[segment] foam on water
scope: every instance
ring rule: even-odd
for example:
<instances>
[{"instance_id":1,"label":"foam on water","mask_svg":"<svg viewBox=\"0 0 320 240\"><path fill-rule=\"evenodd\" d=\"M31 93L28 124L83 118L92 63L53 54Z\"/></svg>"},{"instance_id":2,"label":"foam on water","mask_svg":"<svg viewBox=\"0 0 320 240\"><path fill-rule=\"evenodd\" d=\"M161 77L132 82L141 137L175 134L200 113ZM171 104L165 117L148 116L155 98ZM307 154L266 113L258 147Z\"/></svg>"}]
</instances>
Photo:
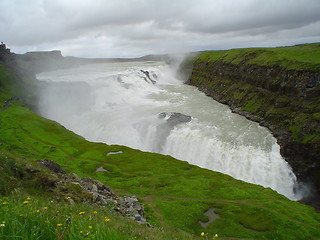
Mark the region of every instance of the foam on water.
<instances>
[{"instance_id":1,"label":"foam on water","mask_svg":"<svg viewBox=\"0 0 320 240\"><path fill-rule=\"evenodd\" d=\"M231 112L229 108L211 99L193 87L185 85L174 77L171 70L165 63L157 62L137 62L133 63L115 63L95 64L84 66L78 69L70 69L44 73L37 75L39 80L49 82L39 95L40 101L40 111L43 116L58 121L66 127L92 141L124 145L146 151L168 154L195 165L228 174L238 179L272 188L291 199L296 199L293 190L296 179L290 167L281 156L276 140L267 129L259 125ZM192 117L192 121L173 126L169 126L165 119L160 119L157 115L163 112L178 112ZM148 71L151 81L143 71Z\"/></svg>"}]
</instances>

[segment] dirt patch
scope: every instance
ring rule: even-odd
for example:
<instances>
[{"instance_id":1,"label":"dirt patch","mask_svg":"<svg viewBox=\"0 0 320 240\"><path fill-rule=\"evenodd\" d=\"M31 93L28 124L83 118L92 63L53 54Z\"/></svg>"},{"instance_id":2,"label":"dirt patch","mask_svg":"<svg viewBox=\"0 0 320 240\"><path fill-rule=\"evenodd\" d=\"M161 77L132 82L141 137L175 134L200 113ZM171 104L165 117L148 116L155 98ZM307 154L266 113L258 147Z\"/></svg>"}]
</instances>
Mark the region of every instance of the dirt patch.
<instances>
[{"instance_id":1,"label":"dirt patch","mask_svg":"<svg viewBox=\"0 0 320 240\"><path fill-rule=\"evenodd\" d=\"M207 210L204 214L204 215L208 216L209 220L206 222L199 221L200 225L204 228L207 228L211 223L215 221L219 218L220 218L220 215L216 213L215 214L215 210L218 208L211 208Z\"/></svg>"}]
</instances>

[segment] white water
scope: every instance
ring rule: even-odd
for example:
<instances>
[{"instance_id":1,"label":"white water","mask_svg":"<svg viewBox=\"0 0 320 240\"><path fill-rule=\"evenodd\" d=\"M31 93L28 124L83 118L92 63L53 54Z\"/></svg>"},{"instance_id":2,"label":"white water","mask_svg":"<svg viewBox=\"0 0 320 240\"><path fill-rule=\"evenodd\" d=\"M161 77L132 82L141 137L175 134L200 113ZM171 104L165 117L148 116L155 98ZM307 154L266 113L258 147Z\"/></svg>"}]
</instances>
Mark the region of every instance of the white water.
<instances>
[{"instance_id":1,"label":"white water","mask_svg":"<svg viewBox=\"0 0 320 240\"><path fill-rule=\"evenodd\" d=\"M70 69L44 73L37 75L38 80L52 82L40 94L40 111L43 116L58 121L66 127L92 141L124 145L146 151L156 152L170 155L198 166L225 173L239 179L271 188L291 199L297 199L292 190L296 179L290 167L281 156L275 139L267 129L236 114L232 113L228 107L217 102L206 96L195 88L184 84L175 78L173 72L165 63L153 62L131 62L127 63L114 63L94 64L75 69ZM192 116L192 121L169 128L166 119L159 119L158 114L163 112L177 112ZM151 79L156 80L155 85L140 70L149 71Z\"/></svg>"}]
</instances>

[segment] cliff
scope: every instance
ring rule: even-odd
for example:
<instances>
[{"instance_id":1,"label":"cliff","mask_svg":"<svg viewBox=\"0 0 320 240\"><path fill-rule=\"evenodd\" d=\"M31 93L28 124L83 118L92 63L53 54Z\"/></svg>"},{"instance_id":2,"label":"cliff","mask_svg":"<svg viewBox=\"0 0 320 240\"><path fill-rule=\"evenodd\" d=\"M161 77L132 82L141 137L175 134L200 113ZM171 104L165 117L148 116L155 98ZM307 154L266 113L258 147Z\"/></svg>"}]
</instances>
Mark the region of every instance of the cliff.
<instances>
[{"instance_id":1,"label":"cliff","mask_svg":"<svg viewBox=\"0 0 320 240\"><path fill-rule=\"evenodd\" d=\"M233 111L238 113L269 128L277 139L280 146L282 156L289 162L300 181L313 183L318 194L320 189L320 43L294 46L293 47L238 49L223 51L204 52L192 60L185 61L182 67L182 72L188 72L193 64L188 83L195 86L219 102L229 105Z\"/></svg>"},{"instance_id":2,"label":"cliff","mask_svg":"<svg viewBox=\"0 0 320 240\"><path fill-rule=\"evenodd\" d=\"M15 59L20 68L24 69L26 71L34 73L57 70L58 69L77 67L84 64L88 64L89 60L81 58L71 57L63 57L60 50L54 50L52 51L44 51L32 52L28 52L24 54L16 54Z\"/></svg>"}]
</instances>

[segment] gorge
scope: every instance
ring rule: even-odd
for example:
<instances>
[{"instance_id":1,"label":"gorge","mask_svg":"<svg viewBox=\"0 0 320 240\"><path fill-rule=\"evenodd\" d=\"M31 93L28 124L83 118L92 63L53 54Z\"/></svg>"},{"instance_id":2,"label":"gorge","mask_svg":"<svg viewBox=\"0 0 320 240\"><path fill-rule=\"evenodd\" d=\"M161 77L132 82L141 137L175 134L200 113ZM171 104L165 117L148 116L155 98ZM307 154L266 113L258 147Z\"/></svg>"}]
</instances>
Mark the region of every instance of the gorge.
<instances>
[{"instance_id":1,"label":"gorge","mask_svg":"<svg viewBox=\"0 0 320 240\"><path fill-rule=\"evenodd\" d=\"M224 238L249 239L319 239L319 214L312 208L293 200L298 199L293 189L296 184L296 178L290 167L280 155L280 147L268 129L231 111L228 106L219 103L180 80L165 62L159 61L95 62L81 66L63 57L56 50L53 54L59 65L46 66L46 59L50 61L50 52L42 55L37 61L42 61L39 65L30 58L35 55L21 56L12 54L0 64L0 167L2 173L0 177L0 212L3 219L10 223L10 227L0 232L1 237L10 238L20 232L28 239L34 238L33 226L38 226L36 235L55 240L64 235L78 240L85 219L90 220L90 231L104 240L116 236L120 239L179 239L193 239L203 233ZM140 201L144 210L138 218L144 217L154 228L147 228L119 217L114 211L114 206L107 204L97 205L97 187L92 186L83 192L76 181L80 180L92 180L109 188L117 197L132 196ZM35 112L63 123L67 127L95 142L88 141L57 123L39 116ZM51 163L64 169L56 174L43 167L43 163ZM230 175L257 184L251 184L206 168L224 171ZM65 216L70 216L71 221L67 221L68 226L57 230L57 225L66 222ZM35 69L43 69L36 80L33 74ZM112 145L120 143L137 148L144 148L145 152L121 145ZM63 65L74 68L56 70ZM38 209L41 214L36 211L28 211L32 208ZM45 212L56 218L47 218ZM238 110L238 112L248 117L247 113ZM177 156L178 160L163 153ZM198 66L194 64L193 76ZM32 202L29 207L25 199ZM72 231L64 231L67 227Z\"/></svg>"},{"instance_id":2,"label":"gorge","mask_svg":"<svg viewBox=\"0 0 320 240\"><path fill-rule=\"evenodd\" d=\"M57 121L69 129L91 141L123 145L145 151L171 155L176 158L204 168L228 174L238 179L272 188L291 199L301 199L301 192L294 193L296 178L288 164L282 159L275 139L267 130L259 125L231 112L229 108L213 100L175 77L175 70L164 62L127 62L125 63L106 63L92 64L75 68L41 73L36 76L44 85L39 94L39 112L42 116Z\"/></svg>"},{"instance_id":3,"label":"gorge","mask_svg":"<svg viewBox=\"0 0 320 240\"><path fill-rule=\"evenodd\" d=\"M270 129L280 146L281 155L289 162L298 178L312 186L312 197L307 202L319 209L320 169L320 139L319 134L320 126L319 122L320 84L320 71L318 58L320 49L319 43L314 43L290 47L249 49L236 49L225 51L206 52L197 57L185 62L181 69L183 74L189 75L189 84L196 86L209 96L231 107L232 111L242 115Z\"/></svg>"}]
</instances>

